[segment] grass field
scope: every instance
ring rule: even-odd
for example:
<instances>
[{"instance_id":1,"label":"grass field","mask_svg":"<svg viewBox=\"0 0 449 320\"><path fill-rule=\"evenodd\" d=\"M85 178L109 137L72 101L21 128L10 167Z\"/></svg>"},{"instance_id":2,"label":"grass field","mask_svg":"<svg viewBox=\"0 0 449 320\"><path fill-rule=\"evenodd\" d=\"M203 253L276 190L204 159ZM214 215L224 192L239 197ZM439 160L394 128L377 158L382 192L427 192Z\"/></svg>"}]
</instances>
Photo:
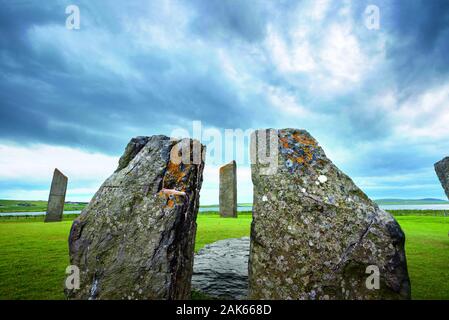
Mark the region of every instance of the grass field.
<instances>
[{"instance_id":1,"label":"grass field","mask_svg":"<svg viewBox=\"0 0 449 320\"><path fill-rule=\"evenodd\" d=\"M44 224L42 215L41 217L0 219L0 299L64 299L62 291L65 276L64 272L68 262L67 236L74 216L65 216L63 221L58 223ZM412 295L414 299L449 299L449 218L441 216L426 216L406 215L402 212L397 218L407 236L406 249L410 276L412 283ZM198 218L198 228L196 246L197 251L206 244L222 239L248 236L250 231L251 214L240 214L238 219L224 219L215 214L207 214L201 213Z\"/></svg>"},{"instance_id":2,"label":"grass field","mask_svg":"<svg viewBox=\"0 0 449 320\"><path fill-rule=\"evenodd\" d=\"M7 200L0 200L0 213L3 212L45 212L47 209L47 201L41 201ZM88 204L84 203L65 203L64 210L67 211L76 211L81 210Z\"/></svg>"}]
</instances>

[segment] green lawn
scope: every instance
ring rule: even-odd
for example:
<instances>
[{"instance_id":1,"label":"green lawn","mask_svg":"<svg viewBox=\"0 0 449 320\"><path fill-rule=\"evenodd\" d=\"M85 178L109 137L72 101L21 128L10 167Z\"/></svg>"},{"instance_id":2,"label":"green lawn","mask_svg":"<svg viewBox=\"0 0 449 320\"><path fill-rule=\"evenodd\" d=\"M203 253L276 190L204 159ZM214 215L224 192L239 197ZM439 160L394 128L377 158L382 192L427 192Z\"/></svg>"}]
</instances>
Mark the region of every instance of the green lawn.
<instances>
[{"instance_id":1,"label":"green lawn","mask_svg":"<svg viewBox=\"0 0 449 320\"><path fill-rule=\"evenodd\" d=\"M403 216L395 216L406 235L406 251L409 274L412 286L412 297L416 299L449 299L449 239L448 235L449 229L449 217L415 216Z\"/></svg>"},{"instance_id":2,"label":"green lawn","mask_svg":"<svg viewBox=\"0 0 449 320\"><path fill-rule=\"evenodd\" d=\"M68 262L67 239L73 216L66 217L64 222L46 224L42 223L44 217L0 219L0 299L64 299L62 289L65 276L64 272ZM396 217L406 234L407 238L406 248L409 270L412 283L412 294L414 299L449 299L449 217L433 216L410 216L403 215ZM238 219L226 218L221 218L216 214L200 214L198 218L198 228L196 246L196 251L207 244L221 239L248 236L250 231L251 214L240 214Z\"/></svg>"},{"instance_id":3,"label":"green lawn","mask_svg":"<svg viewBox=\"0 0 449 320\"><path fill-rule=\"evenodd\" d=\"M45 212L47 209L47 201L11 200L0 200L0 213L3 212ZM65 203L64 208L65 211L81 211L88 203Z\"/></svg>"},{"instance_id":4,"label":"green lawn","mask_svg":"<svg viewBox=\"0 0 449 320\"><path fill-rule=\"evenodd\" d=\"M229 218L221 218L218 214L214 213L212 214L200 214L197 219L198 228L195 245L195 250L197 251L205 245L222 239L231 238L238 238L246 236L249 236L251 220L252 217L250 213L243 214L239 212L239 216L237 219Z\"/></svg>"}]
</instances>

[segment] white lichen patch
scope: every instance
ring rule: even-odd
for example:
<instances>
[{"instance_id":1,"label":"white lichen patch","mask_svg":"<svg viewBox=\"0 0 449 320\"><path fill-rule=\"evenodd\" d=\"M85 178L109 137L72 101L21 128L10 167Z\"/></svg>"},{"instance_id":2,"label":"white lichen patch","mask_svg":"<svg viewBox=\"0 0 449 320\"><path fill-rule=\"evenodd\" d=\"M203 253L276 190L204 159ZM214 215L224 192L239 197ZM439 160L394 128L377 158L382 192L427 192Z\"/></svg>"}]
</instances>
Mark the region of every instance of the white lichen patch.
<instances>
[{"instance_id":1,"label":"white lichen patch","mask_svg":"<svg viewBox=\"0 0 449 320\"><path fill-rule=\"evenodd\" d=\"M320 175L318 178L318 180L320 183L324 183L327 182L328 178L324 175Z\"/></svg>"}]
</instances>

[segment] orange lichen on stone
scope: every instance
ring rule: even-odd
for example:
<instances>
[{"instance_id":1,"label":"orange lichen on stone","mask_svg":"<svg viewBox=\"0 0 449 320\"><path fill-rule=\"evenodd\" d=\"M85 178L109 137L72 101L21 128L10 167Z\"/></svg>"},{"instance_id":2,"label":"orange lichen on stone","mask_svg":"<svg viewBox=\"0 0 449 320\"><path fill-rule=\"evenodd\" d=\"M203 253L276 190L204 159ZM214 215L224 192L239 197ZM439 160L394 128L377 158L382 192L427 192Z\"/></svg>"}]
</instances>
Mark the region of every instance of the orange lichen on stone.
<instances>
[{"instance_id":1,"label":"orange lichen on stone","mask_svg":"<svg viewBox=\"0 0 449 320\"><path fill-rule=\"evenodd\" d=\"M306 146L302 148L304 155L297 158L297 162L302 164L306 163L310 163L312 161L313 157L313 149L307 146Z\"/></svg>"},{"instance_id":2,"label":"orange lichen on stone","mask_svg":"<svg viewBox=\"0 0 449 320\"><path fill-rule=\"evenodd\" d=\"M317 146L317 142L311 137L307 136L308 135L297 133L292 134L293 138L294 139L298 142L306 146L310 146L315 147Z\"/></svg>"},{"instance_id":3,"label":"orange lichen on stone","mask_svg":"<svg viewBox=\"0 0 449 320\"><path fill-rule=\"evenodd\" d=\"M315 159L315 153L319 147L315 139L309 135L305 132L301 131L296 131L291 133L282 131L280 131L279 141L282 147L282 152L284 156L288 161L286 161L286 166L291 170L295 170L304 166L310 165Z\"/></svg>"},{"instance_id":4,"label":"orange lichen on stone","mask_svg":"<svg viewBox=\"0 0 449 320\"><path fill-rule=\"evenodd\" d=\"M303 157L299 157L294 160L299 164L304 164L306 162L304 158Z\"/></svg>"},{"instance_id":5,"label":"orange lichen on stone","mask_svg":"<svg viewBox=\"0 0 449 320\"><path fill-rule=\"evenodd\" d=\"M289 143L287 139L283 137L281 137L280 140L283 148L289 148Z\"/></svg>"},{"instance_id":6,"label":"orange lichen on stone","mask_svg":"<svg viewBox=\"0 0 449 320\"><path fill-rule=\"evenodd\" d=\"M165 175L163 181L163 187L174 188L176 188L184 192L185 188L185 187L182 183L189 169L190 165L180 164L176 164L171 161L169 161Z\"/></svg>"}]
</instances>

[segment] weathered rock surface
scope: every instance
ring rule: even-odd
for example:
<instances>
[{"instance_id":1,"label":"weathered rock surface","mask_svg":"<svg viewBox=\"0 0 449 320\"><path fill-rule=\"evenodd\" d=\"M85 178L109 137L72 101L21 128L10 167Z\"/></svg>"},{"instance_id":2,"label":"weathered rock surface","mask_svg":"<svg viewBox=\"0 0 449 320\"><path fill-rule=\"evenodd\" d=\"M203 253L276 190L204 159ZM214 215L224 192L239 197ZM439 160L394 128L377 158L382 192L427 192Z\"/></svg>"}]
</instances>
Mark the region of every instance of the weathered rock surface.
<instances>
[{"instance_id":1,"label":"weathered rock surface","mask_svg":"<svg viewBox=\"0 0 449 320\"><path fill-rule=\"evenodd\" d=\"M190 163L173 161L173 155L178 154L181 145L191 146L194 142L188 139L174 141L164 136L132 138L120 160L118 170L102 184L92 200L72 226L69 238L69 250L71 264L80 267L80 290L67 291L68 298L75 299L186 299L190 298L196 223L204 163L202 157L195 163ZM201 150L201 155L205 155L203 146L196 142Z\"/></svg>"},{"instance_id":2,"label":"weathered rock surface","mask_svg":"<svg viewBox=\"0 0 449 320\"><path fill-rule=\"evenodd\" d=\"M68 179L64 174L57 169L55 169L54 172L48 202L47 213L45 218L45 222L54 222L61 221L62 219L65 201Z\"/></svg>"},{"instance_id":3,"label":"weathered rock surface","mask_svg":"<svg viewBox=\"0 0 449 320\"><path fill-rule=\"evenodd\" d=\"M246 299L248 292L248 262L250 243L249 237L245 237L238 239L231 239L221 240L205 246L195 255L192 282L192 288L205 294L208 296L220 299Z\"/></svg>"},{"instance_id":4,"label":"weathered rock surface","mask_svg":"<svg viewBox=\"0 0 449 320\"><path fill-rule=\"evenodd\" d=\"M343 173L329 160L315 139L303 130L285 129L274 131L278 144L278 163L277 172L272 175L260 175L261 164L257 162L252 166L252 178L254 186L253 220L251 234L251 245L249 263L249 298L255 299L410 299L410 286L404 249L405 237L399 225L390 214L382 210L374 203ZM368 289L366 282L371 273L366 273L368 266L375 266L380 270L379 289ZM258 141L257 149L263 141Z\"/></svg>"},{"instance_id":5,"label":"weathered rock surface","mask_svg":"<svg viewBox=\"0 0 449 320\"><path fill-rule=\"evenodd\" d=\"M449 156L434 164L436 173L439 179L448 198L449 200Z\"/></svg>"},{"instance_id":6,"label":"weathered rock surface","mask_svg":"<svg viewBox=\"0 0 449 320\"><path fill-rule=\"evenodd\" d=\"M221 167L219 173L219 177L220 181L219 186L219 208L221 217L237 217L237 191L236 168L236 163L237 162L233 161Z\"/></svg>"}]
</instances>

